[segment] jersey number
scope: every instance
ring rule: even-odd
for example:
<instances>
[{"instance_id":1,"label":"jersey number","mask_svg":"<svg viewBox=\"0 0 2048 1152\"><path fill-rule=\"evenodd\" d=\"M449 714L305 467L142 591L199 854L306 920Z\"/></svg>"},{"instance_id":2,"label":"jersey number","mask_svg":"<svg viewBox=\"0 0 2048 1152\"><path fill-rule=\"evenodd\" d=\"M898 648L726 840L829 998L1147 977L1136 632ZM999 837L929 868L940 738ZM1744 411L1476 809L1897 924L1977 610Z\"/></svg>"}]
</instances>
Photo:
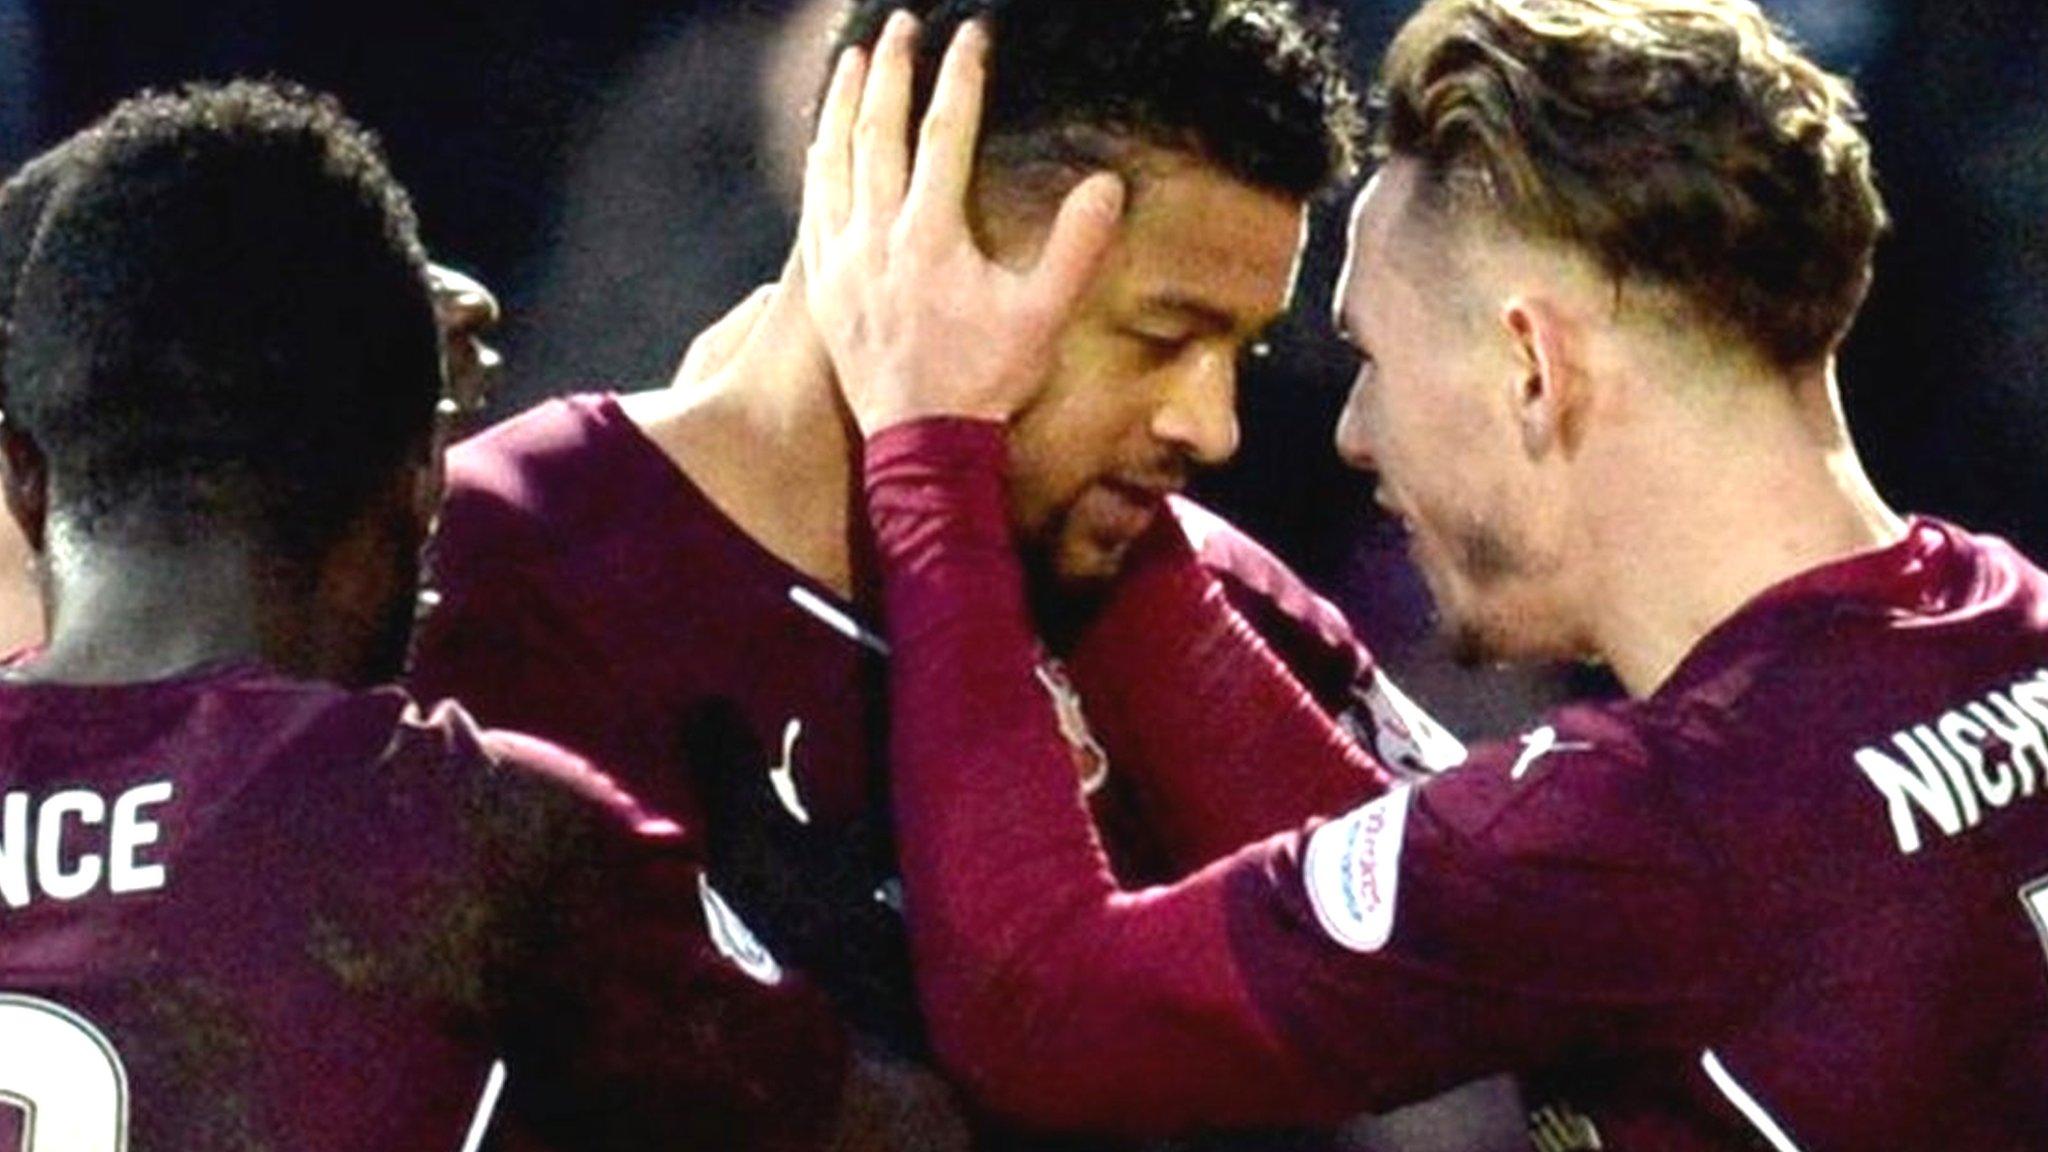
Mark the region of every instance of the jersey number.
<instances>
[{"instance_id":1,"label":"jersey number","mask_svg":"<svg viewBox=\"0 0 2048 1152\"><path fill-rule=\"evenodd\" d=\"M25 1119L21 1152L126 1152L128 1119L128 1095L125 1071L116 1052L103 1033L83 1017L47 1000L0 992L0 1104L19 1109Z\"/></svg>"}]
</instances>

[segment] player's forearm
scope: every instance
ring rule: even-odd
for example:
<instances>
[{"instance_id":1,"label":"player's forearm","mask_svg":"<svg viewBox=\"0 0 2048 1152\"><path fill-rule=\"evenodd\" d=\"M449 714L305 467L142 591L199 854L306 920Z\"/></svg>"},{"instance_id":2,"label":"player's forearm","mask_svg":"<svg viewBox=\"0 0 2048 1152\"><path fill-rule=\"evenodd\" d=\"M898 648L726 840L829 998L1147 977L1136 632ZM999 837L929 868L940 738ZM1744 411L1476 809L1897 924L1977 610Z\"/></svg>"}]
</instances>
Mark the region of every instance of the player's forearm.
<instances>
[{"instance_id":1,"label":"player's forearm","mask_svg":"<svg viewBox=\"0 0 2048 1152\"><path fill-rule=\"evenodd\" d=\"M1143 816L1183 869L1192 870L1241 846L1322 814L1342 811L1383 791L1388 783L1380 766L1348 737L1229 602L1222 587L1175 539L1134 561L1107 605L1076 646L1070 665L1098 734L1111 752L1113 769L1130 781L1143 801Z\"/></svg>"},{"instance_id":2,"label":"player's forearm","mask_svg":"<svg viewBox=\"0 0 2048 1152\"><path fill-rule=\"evenodd\" d=\"M995 1110L1046 1126L1125 1131L1165 1131L1206 1123L1325 1119L1334 1115L1260 1019L1238 977L1224 914L1224 870L1212 870L1170 889L1118 894L1094 836L1057 723L1033 680L1034 644L1002 504L1000 428L948 420L892 430L869 443L869 498L882 552L892 644L892 775L913 950L932 1042L951 1072Z\"/></svg>"}]
</instances>

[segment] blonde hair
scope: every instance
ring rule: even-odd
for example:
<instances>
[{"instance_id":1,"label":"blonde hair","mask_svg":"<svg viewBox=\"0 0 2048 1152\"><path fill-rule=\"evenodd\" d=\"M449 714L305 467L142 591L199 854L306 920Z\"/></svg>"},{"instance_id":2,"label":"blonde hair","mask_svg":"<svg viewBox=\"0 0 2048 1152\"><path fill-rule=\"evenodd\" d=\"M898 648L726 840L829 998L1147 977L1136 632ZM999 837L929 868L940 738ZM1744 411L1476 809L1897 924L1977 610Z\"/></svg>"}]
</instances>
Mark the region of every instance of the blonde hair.
<instances>
[{"instance_id":1,"label":"blonde hair","mask_svg":"<svg viewBox=\"0 0 2048 1152\"><path fill-rule=\"evenodd\" d=\"M1382 66L1375 152L1420 161L1426 203L1454 214L1479 213L1522 235L1566 243L1590 256L1617 281L1636 280L1674 291L1701 321L1733 333L1780 366L1812 363L1832 351L1846 332L1868 288L1874 245L1888 224L1849 84L1805 58L1749 0L1429 0L1399 33Z\"/></svg>"}]
</instances>

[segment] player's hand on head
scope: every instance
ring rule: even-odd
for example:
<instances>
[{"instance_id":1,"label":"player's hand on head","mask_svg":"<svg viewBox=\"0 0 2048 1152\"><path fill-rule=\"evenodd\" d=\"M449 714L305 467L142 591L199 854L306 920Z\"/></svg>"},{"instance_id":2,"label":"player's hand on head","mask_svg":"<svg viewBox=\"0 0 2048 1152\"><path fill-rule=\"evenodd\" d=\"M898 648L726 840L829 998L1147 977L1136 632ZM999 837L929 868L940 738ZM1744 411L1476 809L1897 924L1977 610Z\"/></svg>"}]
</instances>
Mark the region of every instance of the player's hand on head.
<instances>
[{"instance_id":1,"label":"player's hand on head","mask_svg":"<svg viewBox=\"0 0 2048 1152\"><path fill-rule=\"evenodd\" d=\"M1114 174L1098 173L1080 182L1063 201L1041 253L1030 269L1007 268L983 255L968 226L967 201L980 122L988 40L980 22L963 24L945 53L912 160L908 139L916 20L900 10L892 16L871 54L850 48L837 61L807 162L799 241L809 307L854 416L864 433L930 414L1005 419L1026 404L1048 372L1055 335L1111 243L1123 206L1123 184Z\"/></svg>"}]
</instances>

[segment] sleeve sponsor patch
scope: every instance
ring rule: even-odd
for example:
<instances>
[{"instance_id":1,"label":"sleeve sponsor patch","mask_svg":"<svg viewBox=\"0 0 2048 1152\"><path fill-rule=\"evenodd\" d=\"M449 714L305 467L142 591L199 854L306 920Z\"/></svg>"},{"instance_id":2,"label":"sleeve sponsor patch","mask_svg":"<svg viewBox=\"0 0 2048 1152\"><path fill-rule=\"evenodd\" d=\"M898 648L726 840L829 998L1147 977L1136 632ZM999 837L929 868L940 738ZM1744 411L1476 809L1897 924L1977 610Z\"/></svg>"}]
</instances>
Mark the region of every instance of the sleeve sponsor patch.
<instances>
[{"instance_id":1,"label":"sleeve sponsor patch","mask_svg":"<svg viewBox=\"0 0 2048 1152\"><path fill-rule=\"evenodd\" d=\"M1370 953L1382 948L1391 936L1395 916L1400 857L1412 789L1403 786L1316 829L1307 842L1302 865L1305 888L1318 922L1334 941L1353 952Z\"/></svg>"}]
</instances>

